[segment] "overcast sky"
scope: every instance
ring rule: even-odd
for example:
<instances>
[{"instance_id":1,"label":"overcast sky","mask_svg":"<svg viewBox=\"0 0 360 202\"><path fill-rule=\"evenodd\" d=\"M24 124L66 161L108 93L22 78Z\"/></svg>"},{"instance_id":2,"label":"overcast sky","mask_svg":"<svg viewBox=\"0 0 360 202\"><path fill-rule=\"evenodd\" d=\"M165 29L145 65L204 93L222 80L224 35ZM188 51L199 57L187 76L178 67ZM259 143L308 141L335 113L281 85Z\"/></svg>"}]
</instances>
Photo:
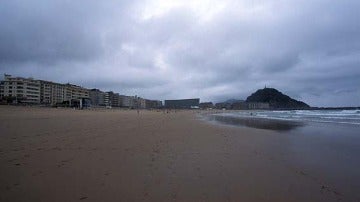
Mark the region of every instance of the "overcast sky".
<instances>
[{"instance_id":1,"label":"overcast sky","mask_svg":"<svg viewBox=\"0 0 360 202\"><path fill-rule=\"evenodd\" d=\"M112 90L121 94L134 95L152 99L168 99L200 97L202 101L222 101L230 98L243 99L256 90L265 86L273 87L297 99L304 101L313 106L360 106L360 0L306 0L198 0L101 1L97 0L1 0L0 5L0 73L6 73L18 76L31 77L65 83L69 82L89 88L98 88L105 91Z\"/></svg>"}]
</instances>

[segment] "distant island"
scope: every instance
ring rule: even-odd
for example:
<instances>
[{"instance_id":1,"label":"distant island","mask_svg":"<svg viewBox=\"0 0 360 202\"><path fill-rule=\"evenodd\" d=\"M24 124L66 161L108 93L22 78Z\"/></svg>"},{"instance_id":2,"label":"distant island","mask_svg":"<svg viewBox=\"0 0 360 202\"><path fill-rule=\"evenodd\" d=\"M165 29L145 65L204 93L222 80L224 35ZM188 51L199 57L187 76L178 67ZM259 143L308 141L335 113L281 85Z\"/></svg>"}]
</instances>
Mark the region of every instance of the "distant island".
<instances>
[{"instance_id":1,"label":"distant island","mask_svg":"<svg viewBox=\"0 0 360 202\"><path fill-rule=\"evenodd\" d=\"M276 89L272 88L266 88L260 89L248 96L246 100L231 99L224 102L218 103L215 104L215 107L219 109L276 109L310 109L311 107L307 104L301 101L296 100L284 94Z\"/></svg>"},{"instance_id":2,"label":"distant island","mask_svg":"<svg viewBox=\"0 0 360 202\"><path fill-rule=\"evenodd\" d=\"M265 89L260 89L255 92L248 97L247 96L246 102L256 102L269 103L269 107L273 109L304 109L309 108L311 107L307 104L301 101L296 100L282 93L276 89L272 88L263 88Z\"/></svg>"}]
</instances>

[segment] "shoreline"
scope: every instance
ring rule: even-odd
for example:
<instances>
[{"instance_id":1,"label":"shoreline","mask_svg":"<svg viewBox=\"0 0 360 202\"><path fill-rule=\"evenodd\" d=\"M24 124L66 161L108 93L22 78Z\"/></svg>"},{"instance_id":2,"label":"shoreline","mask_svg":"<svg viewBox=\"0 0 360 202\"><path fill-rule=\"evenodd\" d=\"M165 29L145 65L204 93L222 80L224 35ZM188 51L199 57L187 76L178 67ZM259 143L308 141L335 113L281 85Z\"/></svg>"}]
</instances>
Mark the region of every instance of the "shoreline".
<instances>
[{"instance_id":1,"label":"shoreline","mask_svg":"<svg viewBox=\"0 0 360 202\"><path fill-rule=\"evenodd\" d=\"M343 150L346 145L342 146L336 157L325 147L319 147L331 137L326 134L316 137L311 135L317 131L308 128L282 133L267 130L216 125L197 118L198 111L180 111L168 113L144 110L138 115L136 110L75 110L44 108L9 107L0 106L0 180L0 201L178 201L339 201L358 201L360 195L356 190L360 177L355 169L359 162L350 162L342 167L327 168L328 163L339 163L347 150ZM326 153L331 156L320 164L315 158L323 158ZM356 136L349 134L348 138L355 144ZM307 159L313 151L314 157Z\"/></svg>"},{"instance_id":2,"label":"shoreline","mask_svg":"<svg viewBox=\"0 0 360 202\"><path fill-rule=\"evenodd\" d=\"M287 128L289 129L301 126L305 126L311 124L347 125L350 127L356 127L360 125L360 117L359 110L327 110L322 113L313 113L317 110L300 110L302 111L294 110L281 111L257 110L251 111L235 111L218 113L204 113L204 119L210 120L210 121L229 125L246 126L246 127L263 129L282 130Z\"/></svg>"}]
</instances>

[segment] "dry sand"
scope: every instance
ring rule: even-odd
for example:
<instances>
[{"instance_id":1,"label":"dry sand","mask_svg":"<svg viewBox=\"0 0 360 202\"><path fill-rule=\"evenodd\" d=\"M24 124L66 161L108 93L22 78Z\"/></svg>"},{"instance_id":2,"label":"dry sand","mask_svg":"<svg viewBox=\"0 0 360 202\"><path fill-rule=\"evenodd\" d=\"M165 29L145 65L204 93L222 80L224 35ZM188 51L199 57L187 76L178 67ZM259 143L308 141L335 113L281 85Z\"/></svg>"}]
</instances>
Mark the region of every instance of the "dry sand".
<instances>
[{"instance_id":1,"label":"dry sand","mask_svg":"<svg viewBox=\"0 0 360 202\"><path fill-rule=\"evenodd\" d=\"M139 116L136 111L114 110L83 110L0 106L0 201L330 201L347 200L334 186L324 184L321 179L306 172L299 167L288 162L290 155L277 148L287 140L284 136L272 131L213 125L197 119L197 111L186 111L166 114L154 111L141 111Z\"/></svg>"}]
</instances>

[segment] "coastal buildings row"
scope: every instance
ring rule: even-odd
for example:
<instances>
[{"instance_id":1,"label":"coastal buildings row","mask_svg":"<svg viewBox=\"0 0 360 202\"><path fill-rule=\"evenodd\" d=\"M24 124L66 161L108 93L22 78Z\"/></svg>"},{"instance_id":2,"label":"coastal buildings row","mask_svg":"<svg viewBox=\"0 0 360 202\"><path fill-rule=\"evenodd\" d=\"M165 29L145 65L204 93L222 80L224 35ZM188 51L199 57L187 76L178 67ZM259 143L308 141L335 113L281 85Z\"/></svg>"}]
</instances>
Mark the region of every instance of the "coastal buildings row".
<instances>
[{"instance_id":1,"label":"coastal buildings row","mask_svg":"<svg viewBox=\"0 0 360 202\"><path fill-rule=\"evenodd\" d=\"M53 105L61 103L68 103L68 105L82 105L90 102L85 100L89 98L89 94L88 90L79 86L74 85L70 84L61 84L48 81L40 80L36 80L32 78L14 77L10 75L4 75L4 80L0 82L0 96L1 100L13 103L34 104Z\"/></svg>"},{"instance_id":2,"label":"coastal buildings row","mask_svg":"<svg viewBox=\"0 0 360 202\"><path fill-rule=\"evenodd\" d=\"M165 100L165 108L176 109L195 109L199 108L200 100L199 98L194 98L196 99L188 99L170 100Z\"/></svg>"},{"instance_id":3,"label":"coastal buildings row","mask_svg":"<svg viewBox=\"0 0 360 202\"><path fill-rule=\"evenodd\" d=\"M119 93L115 93L111 91L107 92L104 92L98 89L91 89L90 92L90 101L91 99L93 105L96 106L118 107L129 108L139 108L143 109L160 108L162 107L162 102L158 100L153 100L145 99L140 97L134 96L120 95Z\"/></svg>"},{"instance_id":4,"label":"coastal buildings row","mask_svg":"<svg viewBox=\"0 0 360 202\"><path fill-rule=\"evenodd\" d=\"M270 109L270 107L269 103L261 102L252 102L242 101L232 102L234 103L227 102L217 103L215 104L215 108L220 109L224 109L241 110L246 110L263 109Z\"/></svg>"},{"instance_id":5,"label":"coastal buildings row","mask_svg":"<svg viewBox=\"0 0 360 202\"><path fill-rule=\"evenodd\" d=\"M32 78L14 77L4 74L4 81L0 81L0 102L28 104L38 104L50 106L57 106L86 107L112 107L135 108L147 109L152 108L163 108L162 101L145 99L140 97L134 96L121 95L112 91L104 92L98 89L89 89L79 86L67 83L68 84L63 84L50 81L38 80ZM233 109L237 110L258 109L270 109L269 103L259 102L250 102L242 100L231 100L224 102L214 104L210 102L201 103L199 98L193 99L165 100L165 108L172 109L211 109L215 108L220 109Z\"/></svg>"},{"instance_id":6,"label":"coastal buildings row","mask_svg":"<svg viewBox=\"0 0 360 202\"><path fill-rule=\"evenodd\" d=\"M53 106L64 106L85 107L94 106L114 107L137 108L159 108L162 106L162 102L157 100L150 100L134 96L120 95L111 91L107 92L104 92L98 89L89 89L79 86L67 83L68 84L62 84L49 81L37 80L32 78L14 77L4 74L4 81L0 81L0 98L3 102L12 103L33 104L37 104Z\"/></svg>"},{"instance_id":7,"label":"coastal buildings row","mask_svg":"<svg viewBox=\"0 0 360 202\"><path fill-rule=\"evenodd\" d=\"M172 109L211 109L215 108L220 109L233 109L242 110L263 109L270 109L270 107L269 103L258 102L254 102L238 101L232 103L226 102L213 104L212 102L206 102L200 103L200 99L196 98L195 99L191 99L169 100L165 100L165 108Z\"/></svg>"},{"instance_id":8,"label":"coastal buildings row","mask_svg":"<svg viewBox=\"0 0 360 202\"><path fill-rule=\"evenodd\" d=\"M213 103L211 102L202 102L204 103L200 103L199 106L200 109L213 109L214 107Z\"/></svg>"}]
</instances>

